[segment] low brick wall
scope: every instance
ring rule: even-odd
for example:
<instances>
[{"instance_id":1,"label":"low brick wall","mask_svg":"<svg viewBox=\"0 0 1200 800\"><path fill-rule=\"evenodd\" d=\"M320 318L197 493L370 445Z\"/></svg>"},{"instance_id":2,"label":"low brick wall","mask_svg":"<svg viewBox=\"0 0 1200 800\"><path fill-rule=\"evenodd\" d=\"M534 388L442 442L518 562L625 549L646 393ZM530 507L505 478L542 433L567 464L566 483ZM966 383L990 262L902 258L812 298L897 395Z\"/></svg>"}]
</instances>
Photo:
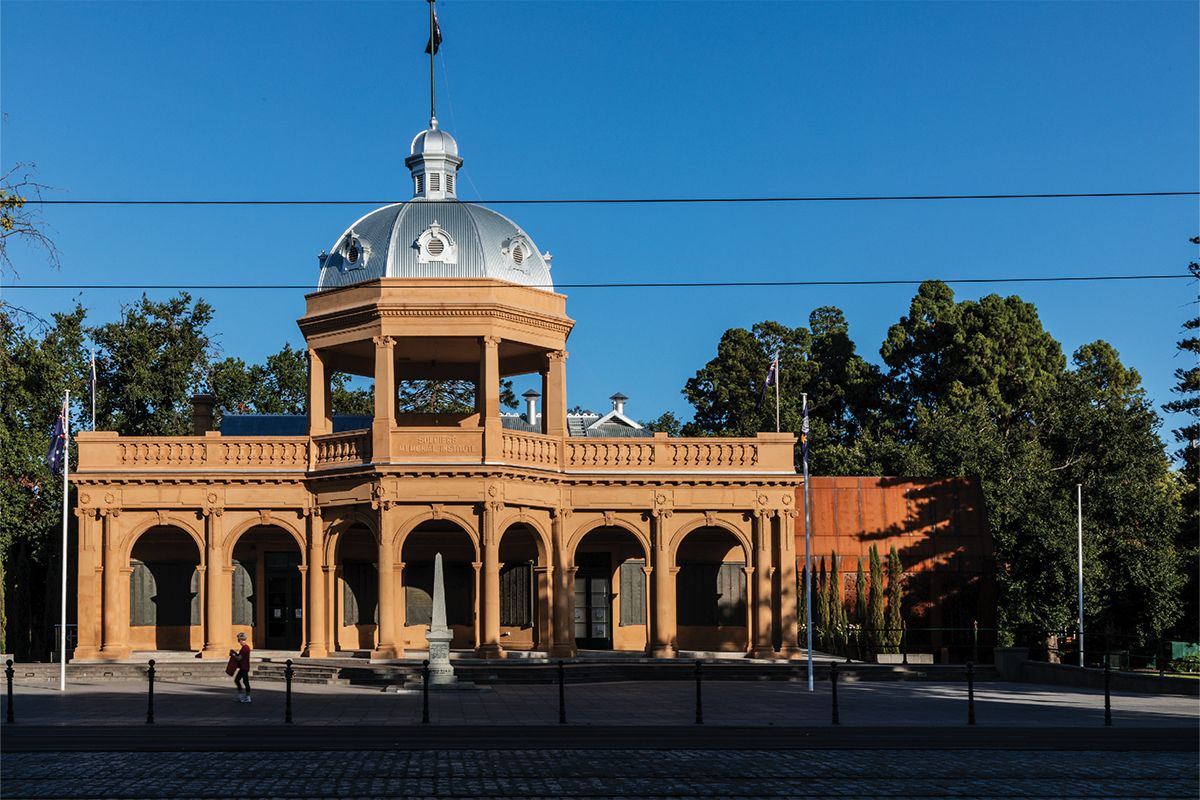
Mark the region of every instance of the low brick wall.
<instances>
[{"instance_id":1,"label":"low brick wall","mask_svg":"<svg viewBox=\"0 0 1200 800\"><path fill-rule=\"evenodd\" d=\"M1074 687L1104 689L1104 669L1082 668L1077 666L1030 661L1025 661L1020 666L1020 681ZM1151 694L1174 694L1200 696L1200 679L1172 677L1112 671L1110 688L1115 691L1136 692Z\"/></svg>"}]
</instances>

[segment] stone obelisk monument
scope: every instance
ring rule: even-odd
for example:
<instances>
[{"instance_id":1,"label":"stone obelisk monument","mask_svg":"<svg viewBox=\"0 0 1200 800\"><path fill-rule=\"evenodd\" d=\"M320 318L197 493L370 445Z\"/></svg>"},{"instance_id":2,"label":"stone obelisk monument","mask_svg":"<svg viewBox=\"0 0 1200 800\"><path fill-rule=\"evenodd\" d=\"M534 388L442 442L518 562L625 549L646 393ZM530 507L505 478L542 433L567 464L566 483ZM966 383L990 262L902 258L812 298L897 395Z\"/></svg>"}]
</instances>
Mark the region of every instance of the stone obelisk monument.
<instances>
[{"instance_id":1,"label":"stone obelisk monument","mask_svg":"<svg viewBox=\"0 0 1200 800\"><path fill-rule=\"evenodd\" d=\"M449 658L450 645L453 635L446 621L446 612L442 557L439 551L435 557L431 626L426 634L428 644L430 679L430 684L452 684L457 680Z\"/></svg>"}]
</instances>

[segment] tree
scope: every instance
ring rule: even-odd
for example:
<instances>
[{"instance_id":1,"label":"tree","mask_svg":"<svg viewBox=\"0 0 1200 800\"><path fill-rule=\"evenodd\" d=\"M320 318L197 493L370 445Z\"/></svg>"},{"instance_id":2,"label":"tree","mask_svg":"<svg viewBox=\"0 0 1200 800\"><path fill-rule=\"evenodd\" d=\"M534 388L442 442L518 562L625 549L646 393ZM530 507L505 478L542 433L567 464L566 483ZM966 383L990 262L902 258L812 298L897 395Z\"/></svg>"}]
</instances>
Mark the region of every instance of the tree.
<instances>
[{"instance_id":1,"label":"tree","mask_svg":"<svg viewBox=\"0 0 1200 800\"><path fill-rule=\"evenodd\" d=\"M186 292L157 303L144 295L138 303L122 308L119 321L92 328L90 333L98 348L97 369L97 415L106 423L102 426L126 435L186 435L191 433L191 397L203 386L208 373L208 352L212 342L206 328L212 319L212 307L200 298L194 302Z\"/></svg>"},{"instance_id":2,"label":"tree","mask_svg":"<svg viewBox=\"0 0 1200 800\"><path fill-rule=\"evenodd\" d=\"M36 166L32 164L15 164L0 180L0 274L7 272L17 275L8 248L10 241L22 241L34 248L42 250L51 267L57 269L60 265L59 252L54 242L47 233L47 225L40 215L42 206L39 202L28 204L29 197L41 201L42 191L48 188L37 182L33 177Z\"/></svg>"},{"instance_id":3,"label":"tree","mask_svg":"<svg viewBox=\"0 0 1200 800\"><path fill-rule=\"evenodd\" d=\"M1177 547L1185 565L1186 582L1181 593L1183 604L1179 634L1191 641L1200 640L1200 578L1197 571L1200 566L1200 445L1200 315L1184 321L1185 336L1177 342L1177 349L1188 359L1186 367L1177 368L1174 373L1176 383L1172 390L1180 397L1162 406L1166 412L1187 414L1192 420L1173 431L1174 441L1180 445L1175 455L1183 464L1179 479L1183 486L1181 522L1177 539ZM1200 281L1200 263L1193 261L1187 266L1191 275ZM1200 237L1192 237L1192 244L1200 244Z\"/></svg>"},{"instance_id":4,"label":"tree","mask_svg":"<svg viewBox=\"0 0 1200 800\"><path fill-rule=\"evenodd\" d=\"M830 609L828 585L823 555L820 559L817 575L815 606L816 616L814 623L818 641L818 647L822 650L828 650L830 641Z\"/></svg>"},{"instance_id":5,"label":"tree","mask_svg":"<svg viewBox=\"0 0 1200 800\"><path fill-rule=\"evenodd\" d=\"M866 624L866 637L870 653L876 653L881 652L884 644L883 633L885 626L883 598L883 580L882 569L876 545L871 545L869 552L869 562L870 584L868 604L868 616Z\"/></svg>"},{"instance_id":6,"label":"tree","mask_svg":"<svg viewBox=\"0 0 1200 800\"><path fill-rule=\"evenodd\" d=\"M682 423L672 412L667 411L654 420L641 422L642 426L646 429L655 432L663 432L672 437L678 437L681 433L682 427Z\"/></svg>"},{"instance_id":7,"label":"tree","mask_svg":"<svg viewBox=\"0 0 1200 800\"><path fill-rule=\"evenodd\" d=\"M861 557L857 561L856 582L855 613L855 622L860 626L865 626L867 621L868 614L867 595L867 586L864 577L863 565Z\"/></svg>"},{"instance_id":8,"label":"tree","mask_svg":"<svg viewBox=\"0 0 1200 800\"><path fill-rule=\"evenodd\" d=\"M845 652L847 641L847 623L843 587L840 575L839 560L835 550L831 558L831 566L829 584L830 622L832 634L832 641L836 652Z\"/></svg>"},{"instance_id":9,"label":"tree","mask_svg":"<svg viewBox=\"0 0 1200 800\"><path fill-rule=\"evenodd\" d=\"M888 652L898 652L903 633L902 628L903 623L902 606L904 573L900 558L896 548L892 546L889 552L887 570L887 604L886 619Z\"/></svg>"},{"instance_id":10,"label":"tree","mask_svg":"<svg viewBox=\"0 0 1200 800\"><path fill-rule=\"evenodd\" d=\"M438 413L467 414L474 412L476 407L476 383L468 380L408 380L399 382L399 405L400 413L417 413L434 414ZM501 380L500 393L500 404L503 408L514 409L519 405L512 387L512 380Z\"/></svg>"},{"instance_id":11,"label":"tree","mask_svg":"<svg viewBox=\"0 0 1200 800\"><path fill-rule=\"evenodd\" d=\"M58 619L61 555L59 542L62 502L62 481L50 472L45 461L52 427L63 401L64 392L69 389L74 397L85 398L84 311L77 304L71 312L55 314L51 323L33 332L21 325L7 307L0 306L0 540L0 563L4 577L0 584L0 649L22 659L43 658L50 648L51 631L48 620ZM76 429L78 419L73 417L71 426ZM68 453L73 461L76 453L72 448Z\"/></svg>"}]
</instances>

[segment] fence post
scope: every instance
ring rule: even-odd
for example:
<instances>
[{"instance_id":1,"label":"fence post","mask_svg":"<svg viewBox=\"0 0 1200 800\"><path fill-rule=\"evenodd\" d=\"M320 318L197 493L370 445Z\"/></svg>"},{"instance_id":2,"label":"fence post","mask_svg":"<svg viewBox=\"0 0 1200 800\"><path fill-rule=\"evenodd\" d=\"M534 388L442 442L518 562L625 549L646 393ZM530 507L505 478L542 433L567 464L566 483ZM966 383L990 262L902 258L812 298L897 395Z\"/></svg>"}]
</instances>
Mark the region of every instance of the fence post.
<instances>
[{"instance_id":1,"label":"fence post","mask_svg":"<svg viewBox=\"0 0 1200 800\"><path fill-rule=\"evenodd\" d=\"M154 697L155 667L155 659L150 659L148 663L148 704L146 724L154 724Z\"/></svg>"},{"instance_id":2,"label":"fence post","mask_svg":"<svg viewBox=\"0 0 1200 800\"><path fill-rule=\"evenodd\" d=\"M13 684L14 672L12 659L6 659L6 665L5 672L7 684L7 699L6 722L10 724L14 723L13 688Z\"/></svg>"},{"instance_id":3,"label":"fence post","mask_svg":"<svg viewBox=\"0 0 1200 800\"><path fill-rule=\"evenodd\" d=\"M429 708L429 681L430 675L429 660L425 659L422 663L422 675L423 679L422 686L422 723L427 725L430 721Z\"/></svg>"},{"instance_id":4,"label":"fence post","mask_svg":"<svg viewBox=\"0 0 1200 800\"><path fill-rule=\"evenodd\" d=\"M695 724L703 724L702 699L702 661L697 659L695 663L695 681L696 699Z\"/></svg>"},{"instance_id":5,"label":"fence post","mask_svg":"<svg viewBox=\"0 0 1200 800\"><path fill-rule=\"evenodd\" d=\"M977 662L979 654L978 647L978 621L973 619L972 632L972 662Z\"/></svg>"},{"instance_id":6,"label":"fence post","mask_svg":"<svg viewBox=\"0 0 1200 800\"><path fill-rule=\"evenodd\" d=\"M902 621L901 626L901 642L902 662L904 665L908 665L908 642L906 622Z\"/></svg>"},{"instance_id":7,"label":"fence post","mask_svg":"<svg viewBox=\"0 0 1200 800\"><path fill-rule=\"evenodd\" d=\"M850 628L847 633L847 638L845 658L845 663L851 663L851 649L850 638L853 636L855 640L855 648L860 651L860 659L861 657L861 633Z\"/></svg>"},{"instance_id":8,"label":"fence post","mask_svg":"<svg viewBox=\"0 0 1200 800\"><path fill-rule=\"evenodd\" d=\"M976 724L974 700L973 683L974 663L970 661L966 663L968 691L968 724L972 725Z\"/></svg>"},{"instance_id":9,"label":"fence post","mask_svg":"<svg viewBox=\"0 0 1200 800\"><path fill-rule=\"evenodd\" d=\"M564 662L560 659L557 664L558 694L559 724L566 724L565 694L565 681Z\"/></svg>"},{"instance_id":10,"label":"fence post","mask_svg":"<svg viewBox=\"0 0 1200 800\"><path fill-rule=\"evenodd\" d=\"M293 722L292 707L292 681L294 672L292 659L287 659L284 672L286 689L285 692L285 723L289 724Z\"/></svg>"},{"instance_id":11,"label":"fence post","mask_svg":"<svg viewBox=\"0 0 1200 800\"><path fill-rule=\"evenodd\" d=\"M1104 693L1105 709L1104 722L1105 726L1112 726L1111 703L1110 693L1111 675L1111 667L1108 653L1105 654L1104 675Z\"/></svg>"},{"instance_id":12,"label":"fence post","mask_svg":"<svg viewBox=\"0 0 1200 800\"><path fill-rule=\"evenodd\" d=\"M839 724L839 714L837 690L837 662L835 661L830 664L831 695L832 707L831 723L835 725Z\"/></svg>"}]
</instances>

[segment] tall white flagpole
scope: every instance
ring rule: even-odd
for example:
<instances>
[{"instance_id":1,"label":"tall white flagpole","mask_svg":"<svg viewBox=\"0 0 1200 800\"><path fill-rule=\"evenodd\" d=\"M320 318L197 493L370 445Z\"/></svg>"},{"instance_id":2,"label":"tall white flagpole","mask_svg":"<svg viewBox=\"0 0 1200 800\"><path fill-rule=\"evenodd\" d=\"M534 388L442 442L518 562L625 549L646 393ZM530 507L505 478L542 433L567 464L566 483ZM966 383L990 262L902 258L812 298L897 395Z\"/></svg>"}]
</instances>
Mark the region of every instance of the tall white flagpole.
<instances>
[{"instance_id":1,"label":"tall white flagpole","mask_svg":"<svg viewBox=\"0 0 1200 800\"><path fill-rule=\"evenodd\" d=\"M809 692L814 692L813 659L812 587L811 583L812 571L811 548L809 477L807 451L807 394L802 392L802 406L804 418L802 433L804 438L803 449L803 473L805 506L804 510L805 520L805 578L807 649L807 679Z\"/></svg>"},{"instance_id":2,"label":"tall white flagpole","mask_svg":"<svg viewBox=\"0 0 1200 800\"><path fill-rule=\"evenodd\" d=\"M65 692L66 684L65 677L67 626L67 581L68 559L68 490L70 429L69 428L69 390L65 393L63 409L63 433L64 439L63 462L62 538L61 596L60 655L60 690Z\"/></svg>"},{"instance_id":3,"label":"tall white flagpole","mask_svg":"<svg viewBox=\"0 0 1200 800\"><path fill-rule=\"evenodd\" d=\"M95 348L93 344L91 352L91 357L90 372L89 376L91 392L91 430L95 432L95 426L96 382Z\"/></svg>"},{"instance_id":4,"label":"tall white flagpole","mask_svg":"<svg viewBox=\"0 0 1200 800\"><path fill-rule=\"evenodd\" d=\"M1083 667L1085 662L1084 651L1084 623L1083 600L1083 571L1082 532L1082 485L1077 483L1077 529L1078 533L1077 544L1077 589L1078 593L1079 661L1079 666Z\"/></svg>"}]
</instances>

